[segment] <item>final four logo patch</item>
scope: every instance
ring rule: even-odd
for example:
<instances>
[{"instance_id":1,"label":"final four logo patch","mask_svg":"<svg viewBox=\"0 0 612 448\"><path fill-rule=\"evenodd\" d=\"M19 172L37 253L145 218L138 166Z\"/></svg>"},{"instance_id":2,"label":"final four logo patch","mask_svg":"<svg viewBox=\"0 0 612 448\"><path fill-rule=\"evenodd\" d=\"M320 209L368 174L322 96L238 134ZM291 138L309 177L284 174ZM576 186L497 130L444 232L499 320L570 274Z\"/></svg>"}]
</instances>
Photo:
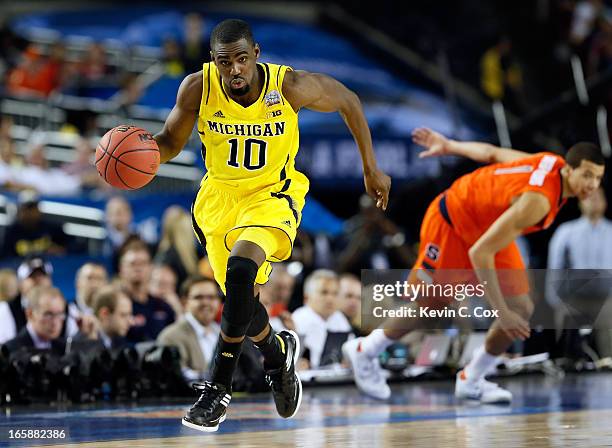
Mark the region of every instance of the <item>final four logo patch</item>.
<instances>
[{"instance_id":1,"label":"final four logo patch","mask_svg":"<svg viewBox=\"0 0 612 448\"><path fill-rule=\"evenodd\" d=\"M264 96L264 100L267 107L282 103L281 102L281 97L280 93L276 90L272 90Z\"/></svg>"}]
</instances>

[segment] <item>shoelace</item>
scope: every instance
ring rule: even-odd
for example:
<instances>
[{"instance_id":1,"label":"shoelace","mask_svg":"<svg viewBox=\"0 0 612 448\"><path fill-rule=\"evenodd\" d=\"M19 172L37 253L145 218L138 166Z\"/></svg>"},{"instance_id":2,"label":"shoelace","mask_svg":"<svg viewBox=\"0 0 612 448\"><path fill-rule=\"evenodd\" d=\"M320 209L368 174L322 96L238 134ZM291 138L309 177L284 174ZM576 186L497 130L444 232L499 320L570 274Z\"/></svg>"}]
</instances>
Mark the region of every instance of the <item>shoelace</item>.
<instances>
[{"instance_id":1,"label":"shoelace","mask_svg":"<svg viewBox=\"0 0 612 448\"><path fill-rule=\"evenodd\" d=\"M194 406L203 409L207 414L212 414L215 409L219 404L221 400L226 394L208 382L203 383L195 383L191 386L195 391L201 393L201 394Z\"/></svg>"}]
</instances>

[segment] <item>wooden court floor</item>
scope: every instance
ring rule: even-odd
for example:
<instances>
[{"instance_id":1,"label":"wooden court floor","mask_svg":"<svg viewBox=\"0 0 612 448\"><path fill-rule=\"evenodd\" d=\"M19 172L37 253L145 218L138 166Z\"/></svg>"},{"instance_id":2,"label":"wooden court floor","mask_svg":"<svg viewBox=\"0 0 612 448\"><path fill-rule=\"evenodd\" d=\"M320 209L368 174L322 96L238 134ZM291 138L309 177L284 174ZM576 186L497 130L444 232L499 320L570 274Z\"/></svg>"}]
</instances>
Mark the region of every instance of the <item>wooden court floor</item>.
<instances>
[{"instance_id":1,"label":"wooden court floor","mask_svg":"<svg viewBox=\"0 0 612 448\"><path fill-rule=\"evenodd\" d=\"M294 419L284 420L276 416L273 403L267 395L233 400L226 420L215 434L205 434L182 427L179 420L189 403L148 406L122 406L69 409L3 409L0 418L0 446L8 446L157 447L428 447L595 447L612 446L612 374L569 375L561 381L538 376L525 376L502 381L516 396L511 406L483 406L455 403L452 396L453 384L449 382L406 383L393 386L393 398L386 403L364 398L352 387L306 389L302 407ZM7 440L7 429L44 428L64 428L68 437L64 440L37 440L25 441Z\"/></svg>"}]
</instances>

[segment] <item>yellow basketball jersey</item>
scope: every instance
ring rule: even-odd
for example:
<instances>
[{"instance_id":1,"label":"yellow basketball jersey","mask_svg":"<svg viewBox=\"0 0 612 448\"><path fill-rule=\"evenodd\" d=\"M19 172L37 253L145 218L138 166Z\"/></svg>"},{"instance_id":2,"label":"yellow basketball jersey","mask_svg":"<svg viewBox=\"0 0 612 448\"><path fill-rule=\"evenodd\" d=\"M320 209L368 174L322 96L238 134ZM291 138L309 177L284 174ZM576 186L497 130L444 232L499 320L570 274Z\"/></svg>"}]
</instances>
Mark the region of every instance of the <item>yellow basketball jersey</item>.
<instances>
[{"instance_id":1,"label":"yellow basketball jersey","mask_svg":"<svg viewBox=\"0 0 612 448\"><path fill-rule=\"evenodd\" d=\"M203 146L203 155L208 174L207 178L218 186L233 191L246 191L264 188L290 178L295 172L295 159L299 144L298 116L282 93L282 85L284 77L289 67L265 63L257 63L263 70L265 77L261 94L256 102L245 108L236 102L226 93L219 73L215 64L211 62L203 64L203 94L199 111L198 130ZM306 179L300 172L297 177L301 179Z\"/></svg>"}]
</instances>

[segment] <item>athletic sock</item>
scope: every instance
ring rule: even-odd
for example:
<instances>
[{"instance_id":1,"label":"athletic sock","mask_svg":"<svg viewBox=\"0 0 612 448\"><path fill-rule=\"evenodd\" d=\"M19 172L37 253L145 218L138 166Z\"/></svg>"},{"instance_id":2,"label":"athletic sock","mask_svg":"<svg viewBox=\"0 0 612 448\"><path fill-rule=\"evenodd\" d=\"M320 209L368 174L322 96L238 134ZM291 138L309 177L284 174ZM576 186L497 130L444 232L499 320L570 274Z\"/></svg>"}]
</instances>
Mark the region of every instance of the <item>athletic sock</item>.
<instances>
[{"instance_id":1,"label":"athletic sock","mask_svg":"<svg viewBox=\"0 0 612 448\"><path fill-rule=\"evenodd\" d=\"M387 347L396 342L396 341L387 337L384 333L384 329L375 329L367 336L363 338L360 344L359 351L364 352L369 358L374 358L381 354Z\"/></svg>"},{"instance_id":2,"label":"athletic sock","mask_svg":"<svg viewBox=\"0 0 612 448\"><path fill-rule=\"evenodd\" d=\"M276 334L272 328L268 325L269 333L265 338L258 342L254 342L254 344L260 351L264 358L264 370L273 370L282 367L285 361L286 354L285 349L285 344L281 337Z\"/></svg>"},{"instance_id":3,"label":"athletic sock","mask_svg":"<svg viewBox=\"0 0 612 448\"><path fill-rule=\"evenodd\" d=\"M212 382L224 385L228 391L231 391L232 378L238 362L244 340L237 343L232 343L224 341L220 335L217 346L212 368L211 378Z\"/></svg>"},{"instance_id":4,"label":"athletic sock","mask_svg":"<svg viewBox=\"0 0 612 448\"><path fill-rule=\"evenodd\" d=\"M483 345L480 348L476 350L472 359L464 369L465 379L471 382L476 382L484 378L491 368L497 364L498 360L498 356L488 354Z\"/></svg>"}]
</instances>

